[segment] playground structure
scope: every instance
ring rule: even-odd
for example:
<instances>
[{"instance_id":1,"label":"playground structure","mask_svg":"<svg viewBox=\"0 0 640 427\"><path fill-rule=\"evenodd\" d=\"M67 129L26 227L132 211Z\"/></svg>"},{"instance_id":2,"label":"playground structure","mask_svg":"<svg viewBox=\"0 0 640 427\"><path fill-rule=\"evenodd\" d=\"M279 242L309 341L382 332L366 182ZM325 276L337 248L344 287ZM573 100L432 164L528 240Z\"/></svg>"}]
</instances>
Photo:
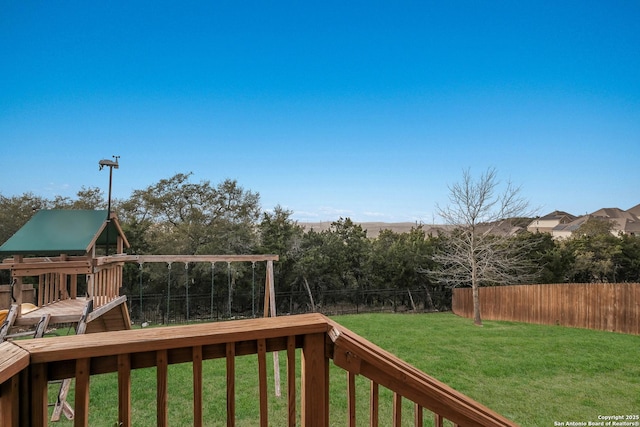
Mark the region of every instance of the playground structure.
<instances>
[{"instance_id":1,"label":"playground structure","mask_svg":"<svg viewBox=\"0 0 640 427\"><path fill-rule=\"evenodd\" d=\"M49 325L62 324L76 324L76 333L88 333L115 330L130 329L130 322L126 305L126 297L118 295L122 282L122 263L112 263L96 266L95 261L99 253L109 246L115 247L115 253L122 253L129 244L115 215L107 217L107 211L71 210L38 211L23 227L0 247L0 255L7 256L0 264L0 269L10 270L12 304L8 309L0 333L0 338L4 340L13 336L29 334L25 329L34 328L42 330L37 336L42 335ZM30 277L37 287L36 301L23 301L23 282ZM79 295L78 283L86 281L86 295Z\"/></svg>"},{"instance_id":2,"label":"playground structure","mask_svg":"<svg viewBox=\"0 0 640 427\"><path fill-rule=\"evenodd\" d=\"M7 257L0 264L0 270L9 270L12 283L10 289L11 306L0 311L0 342L20 337L43 337L49 328L58 325L75 325L75 335L132 329L125 296L118 294L122 285L124 263L162 263L227 262L266 262L264 316L275 316L275 293L273 273L273 262L278 260L278 255L128 255L123 252L129 245L116 216L105 211L80 210L44 210L38 212L15 234L0 247L0 256ZM55 422L63 412L68 418L73 418L74 410L65 401L71 380L63 380L52 418ZM28 277L37 284L36 301L23 301L23 286ZM80 283L86 284L86 294L80 295Z\"/></svg>"}]
</instances>

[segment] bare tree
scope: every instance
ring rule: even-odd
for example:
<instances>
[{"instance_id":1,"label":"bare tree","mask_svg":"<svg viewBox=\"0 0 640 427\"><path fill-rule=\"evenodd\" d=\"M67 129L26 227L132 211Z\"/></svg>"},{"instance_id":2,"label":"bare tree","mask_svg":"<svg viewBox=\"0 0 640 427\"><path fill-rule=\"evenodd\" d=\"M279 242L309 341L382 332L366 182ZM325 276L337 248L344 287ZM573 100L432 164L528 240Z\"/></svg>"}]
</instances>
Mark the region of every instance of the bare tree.
<instances>
[{"instance_id":1,"label":"bare tree","mask_svg":"<svg viewBox=\"0 0 640 427\"><path fill-rule=\"evenodd\" d=\"M534 269L523 245L527 245L528 240L515 238L512 220L532 215L528 210L528 202L520 196L520 187L514 187L509 181L501 189L495 168L490 168L477 179L472 178L469 169L463 171L462 181L449 186L449 205L443 208L437 206L437 214L448 224L454 227L445 240L443 250L435 254L434 259L442 268L431 272L437 279L452 287L471 284L472 289L475 325L482 325L479 297L479 287L485 285L495 285L521 283L531 280Z\"/></svg>"}]
</instances>

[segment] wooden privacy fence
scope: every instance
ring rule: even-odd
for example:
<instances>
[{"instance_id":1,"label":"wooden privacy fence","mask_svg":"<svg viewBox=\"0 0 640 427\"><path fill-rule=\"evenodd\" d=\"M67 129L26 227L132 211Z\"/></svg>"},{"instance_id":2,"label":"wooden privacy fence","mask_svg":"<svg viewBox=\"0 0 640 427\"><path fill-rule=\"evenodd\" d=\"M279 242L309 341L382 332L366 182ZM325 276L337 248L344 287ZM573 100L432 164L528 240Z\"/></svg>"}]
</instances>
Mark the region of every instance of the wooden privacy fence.
<instances>
[{"instance_id":1,"label":"wooden privacy fence","mask_svg":"<svg viewBox=\"0 0 640 427\"><path fill-rule=\"evenodd\" d=\"M485 287L479 289L481 315L483 319L514 321L584 328L640 335L640 283L595 283L593 284L552 284ZM473 318L472 288L456 288L453 293L452 309L455 314L465 317Z\"/></svg>"}]
</instances>

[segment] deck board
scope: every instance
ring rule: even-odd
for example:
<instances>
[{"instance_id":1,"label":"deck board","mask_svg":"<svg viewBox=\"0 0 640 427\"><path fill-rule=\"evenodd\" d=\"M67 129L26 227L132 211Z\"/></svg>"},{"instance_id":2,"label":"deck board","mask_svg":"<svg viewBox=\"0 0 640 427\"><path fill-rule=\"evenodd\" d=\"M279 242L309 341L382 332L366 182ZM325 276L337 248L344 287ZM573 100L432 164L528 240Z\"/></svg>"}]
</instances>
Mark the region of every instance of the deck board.
<instances>
[{"instance_id":1,"label":"deck board","mask_svg":"<svg viewBox=\"0 0 640 427\"><path fill-rule=\"evenodd\" d=\"M42 316L46 314L51 314L50 324L61 323L77 323L80 319L85 306L90 300L86 298L78 298L76 299L72 299L62 300L42 307L23 315L16 320L15 325L18 326L28 326L37 324Z\"/></svg>"}]
</instances>

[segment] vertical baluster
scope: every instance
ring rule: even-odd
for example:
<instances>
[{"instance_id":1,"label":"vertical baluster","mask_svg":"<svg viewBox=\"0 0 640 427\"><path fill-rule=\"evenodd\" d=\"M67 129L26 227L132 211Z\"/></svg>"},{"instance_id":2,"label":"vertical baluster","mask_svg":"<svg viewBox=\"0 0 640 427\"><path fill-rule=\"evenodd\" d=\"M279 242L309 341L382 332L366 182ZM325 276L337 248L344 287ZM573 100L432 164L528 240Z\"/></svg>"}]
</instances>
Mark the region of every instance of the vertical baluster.
<instances>
[{"instance_id":1,"label":"vertical baluster","mask_svg":"<svg viewBox=\"0 0 640 427\"><path fill-rule=\"evenodd\" d=\"M37 303L38 307L42 307L44 304L44 299L46 276L41 274L40 276L39 274L38 293L38 301Z\"/></svg>"},{"instance_id":2,"label":"vertical baluster","mask_svg":"<svg viewBox=\"0 0 640 427\"><path fill-rule=\"evenodd\" d=\"M82 358L76 360L75 379L75 398L74 427L88 427L89 405L89 395L90 373L90 358Z\"/></svg>"},{"instance_id":3,"label":"vertical baluster","mask_svg":"<svg viewBox=\"0 0 640 427\"><path fill-rule=\"evenodd\" d=\"M70 298L72 299L76 299L77 297L77 280L78 276L76 274L72 274L70 280Z\"/></svg>"},{"instance_id":4,"label":"vertical baluster","mask_svg":"<svg viewBox=\"0 0 640 427\"><path fill-rule=\"evenodd\" d=\"M226 357L227 379L227 427L235 427L235 343L231 342L226 344Z\"/></svg>"},{"instance_id":5,"label":"vertical baluster","mask_svg":"<svg viewBox=\"0 0 640 427\"><path fill-rule=\"evenodd\" d=\"M46 293L45 300L46 298L45 304L49 304L53 301L52 298L53 289L52 291L53 284L52 283L53 277L53 273L47 273L46 276Z\"/></svg>"},{"instance_id":6,"label":"vertical baluster","mask_svg":"<svg viewBox=\"0 0 640 427\"><path fill-rule=\"evenodd\" d=\"M106 269L108 270L103 270L101 273L101 284L100 301L100 305L104 305L105 304L108 286L111 274L111 269Z\"/></svg>"},{"instance_id":7,"label":"vertical baluster","mask_svg":"<svg viewBox=\"0 0 640 427\"><path fill-rule=\"evenodd\" d=\"M295 336L288 336L287 341L287 384L288 406L288 423L289 427L294 427L297 425L296 420L296 361L295 353L296 349L295 344Z\"/></svg>"},{"instance_id":8,"label":"vertical baluster","mask_svg":"<svg viewBox=\"0 0 640 427\"><path fill-rule=\"evenodd\" d=\"M267 384L266 361L266 344L265 339L258 339L257 343L258 361L259 387L260 415L260 427L268 427L268 417L267 394Z\"/></svg>"},{"instance_id":9,"label":"vertical baluster","mask_svg":"<svg viewBox=\"0 0 640 427\"><path fill-rule=\"evenodd\" d=\"M57 302L60 298L60 274L56 273L52 274L52 279L53 285L52 283L53 293L52 302Z\"/></svg>"},{"instance_id":10,"label":"vertical baluster","mask_svg":"<svg viewBox=\"0 0 640 427\"><path fill-rule=\"evenodd\" d=\"M423 425L423 408L419 405L416 403L414 407L414 421L415 427L422 427Z\"/></svg>"},{"instance_id":11,"label":"vertical baluster","mask_svg":"<svg viewBox=\"0 0 640 427\"><path fill-rule=\"evenodd\" d=\"M379 423L379 410L378 412L379 404L379 385L373 381L371 381L370 388L370 427L378 427Z\"/></svg>"},{"instance_id":12,"label":"vertical baluster","mask_svg":"<svg viewBox=\"0 0 640 427\"><path fill-rule=\"evenodd\" d=\"M443 427L443 417L439 414L434 414L434 427Z\"/></svg>"},{"instance_id":13,"label":"vertical baluster","mask_svg":"<svg viewBox=\"0 0 640 427\"><path fill-rule=\"evenodd\" d=\"M120 354L118 357L118 392L119 426L124 427L131 427L131 369L130 354Z\"/></svg>"},{"instance_id":14,"label":"vertical baluster","mask_svg":"<svg viewBox=\"0 0 640 427\"><path fill-rule=\"evenodd\" d=\"M123 266L118 266L117 269L117 278L113 285L112 292L112 297L114 298L118 297L119 291L118 284L124 283L123 282Z\"/></svg>"},{"instance_id":15,"label":"vertical baluster","mask_svg":"<svg viewBox=\"0 0 640 427\"><path fill-rule=\"evenodd\" d=\"M401 427L402 423L402 398L399 394L394 392L393 397L393 427Z\"/></svg>"},{"instance_id":16,"label":"vertical baluster","mask_svg":"<svg viewBox=\"0 0 640 427\"><path fill-rule=\"evenodd\" d=\"M87 276L86 274L87 284L87 293L89 298L94 298L95 296L95 274L88 274ZM94 300L94 304L95 306L95 302Z\"/></svg>"},{"instance_id":17,"label":"vertical baluster","mask_svg":"<svg viewBox=\"0 0 640 427\"><path fill-rule=\"evenodd\" d=\"M348 408L348 427L356 427L356 404L355 381L355 375L351 372L347 371L347 388L348 402L347 400Z\"/></svg>"},{"instance_id":18,"label":"vertical baluster","mask_svg":"<svg viewBox=\"0 0 640 427\"><path fill-rule=\"evenodd\" d=\"M101 306L101 296L103 272L98 272L95 276L96 283L95 285L95 289L94 304L96 308L100 306Z\"/></svg>"},{"instance_id":19,"label":"vertical baluster","mask_svg":"<svg viewBox=\"0 0 640 427\"><path fill-rule=\"evenodd\" d=\"M193 383L194 427L201 427L203 422L203 399L202 392L203 388L202 367L202 346L196 346L192 348L193 370Z\"/></svg>"},{"instance_id":20,"label":"vertical baluster","mask_svg":"<svg viewBox=\"0 0 640 427\"><path fill-rule=\"evenodd\" d=\"M60 298L65 300L70 298L69 297L69 292L68 287L69 275L65 274L61 274L60 277L61 278L60 283L61 283L60 287L61 293Z\"/></svg>"},{"instance_id":21,"label":"vertical baluster","mask_svg":"<svg viewBox=\"0 0 640 427\"><path fill-rule=\"evenodd\" d=\"M168 357L167 350L160 350L156 352L157 388L157 427L168 427Z\"/></svg>"},{"instance_id":22,"label":"vertical baluster","mask_svg":"<svg viewBox=\"0 0 640 427\"><path fill-rule=\"evenodd\" d=\"M111 278L111 270L110 268L106 270L103 270L101 275L102 279L101 284L100 301L100 305L104 305L107 299L108 285Z\"/></svg>"}]
</instances>

